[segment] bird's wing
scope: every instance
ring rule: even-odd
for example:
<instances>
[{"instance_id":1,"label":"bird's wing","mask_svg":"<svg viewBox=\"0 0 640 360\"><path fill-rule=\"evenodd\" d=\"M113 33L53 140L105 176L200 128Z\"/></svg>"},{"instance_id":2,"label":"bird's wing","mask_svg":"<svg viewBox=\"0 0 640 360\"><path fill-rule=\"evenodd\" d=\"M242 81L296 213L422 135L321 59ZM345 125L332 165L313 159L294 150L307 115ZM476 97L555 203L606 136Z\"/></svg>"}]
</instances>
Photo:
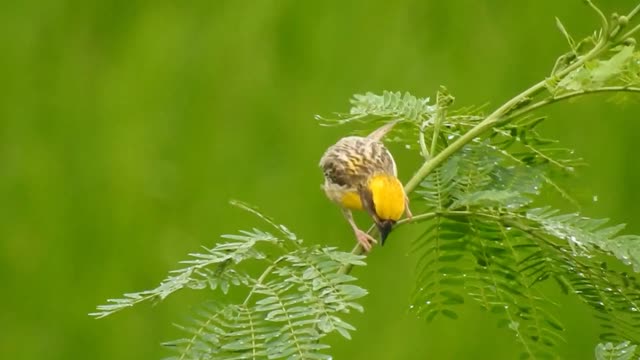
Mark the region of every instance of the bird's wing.
<instances>
[{"instance_id":1,"label":"bird's wing","mask_svg":"<svg viewBox=\"0 0 640 360\"><path fill-rule=\"evenodd\" d=\"M376 173L386 173L396 175L396 166L392 156L382 143L369 137L364 138L362 137L351 136L342 139L328 149L323 156L320 163L326 178L331 182L343 186L353 188L364 185L370 176Z\"/></svg>"}]
</instances>

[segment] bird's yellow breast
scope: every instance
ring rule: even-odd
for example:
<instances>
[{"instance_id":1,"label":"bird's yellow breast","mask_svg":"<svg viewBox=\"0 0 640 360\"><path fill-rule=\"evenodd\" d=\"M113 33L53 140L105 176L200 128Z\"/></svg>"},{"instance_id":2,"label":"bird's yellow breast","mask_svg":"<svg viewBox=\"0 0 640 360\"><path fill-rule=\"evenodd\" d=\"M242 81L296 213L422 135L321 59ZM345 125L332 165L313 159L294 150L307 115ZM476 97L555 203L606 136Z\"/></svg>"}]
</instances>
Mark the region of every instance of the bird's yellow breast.
<instances>
[{"instance_id":1,"label":"bird's yellow breast","mask_svg":"<svg viewBox=\"0 0 640 360\"><path fill-rule=\"evenodd\" d=\"M380 174L371 177L368 182L368 188L371 192L376 214L381 219L398 221L402 216L405 209L405 194L401 183L395 176L388 174Z\"/></svg>"},{"instance_id":2,"label":"bird's yellow breast","mask_svg":"<svg viewBox=\"0 0 640 360\"><path fill-rule=\"evenodd\" d=\"M363 208L360 196L357 192L351 191L345 193L342 197L340 201L341 205L345 208L353 210L362 210Z\"/></svg>"}]
</instances>

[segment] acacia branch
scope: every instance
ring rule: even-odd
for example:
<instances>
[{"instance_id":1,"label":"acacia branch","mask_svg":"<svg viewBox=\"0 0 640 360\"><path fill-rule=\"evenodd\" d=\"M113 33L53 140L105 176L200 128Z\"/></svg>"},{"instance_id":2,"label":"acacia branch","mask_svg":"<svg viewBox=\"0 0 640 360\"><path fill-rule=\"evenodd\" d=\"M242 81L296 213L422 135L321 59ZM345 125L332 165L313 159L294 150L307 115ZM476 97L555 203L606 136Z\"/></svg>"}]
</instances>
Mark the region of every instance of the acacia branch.
<instances>
[{"instance_id":1,"label":"acacia branch","mask_svg":"<svg viewBox=\"0 0 640 360\"><path fill-rule=\"evenodd\" d=\"M624 86L611 86L607 87L603 87L594 89L576 91L563 94L558 96L550 97L530 105L511 114L502 120L502 122L508 122L527 113L528 113L548 105L564 100L585 95L612 92L625 92L640 93L640 87Z\"/></svg>"}]
</instances>

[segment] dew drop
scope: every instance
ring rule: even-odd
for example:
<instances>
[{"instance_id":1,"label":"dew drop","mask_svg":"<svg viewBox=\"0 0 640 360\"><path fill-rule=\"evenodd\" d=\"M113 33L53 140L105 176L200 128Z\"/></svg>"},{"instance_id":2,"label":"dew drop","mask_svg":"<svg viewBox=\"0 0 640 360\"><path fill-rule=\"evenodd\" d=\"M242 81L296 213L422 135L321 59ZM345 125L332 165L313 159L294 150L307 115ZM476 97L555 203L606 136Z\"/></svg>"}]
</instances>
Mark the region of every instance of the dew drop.
<instances>
[{"instance_id":1,"label":"dew drop","mask_svg":"<svg viewBox=\"0 0 640 360\"><path fill-rule=\"evenodd\" d=\"M599 198L598 199L598 195L593 195L593 199L592 197L593 202L598 202Z\"/></svg>"},{"instance_id":2,"label":"dew drop","mask_svg":"<svg viewBox=\"0 0 640 360\"><path fill-rule=\"evenodd\" d=\"M411 149L411 145L410 144L406 144L405 147L405 149L410 150Z\"/></svg>"}]
</instances>

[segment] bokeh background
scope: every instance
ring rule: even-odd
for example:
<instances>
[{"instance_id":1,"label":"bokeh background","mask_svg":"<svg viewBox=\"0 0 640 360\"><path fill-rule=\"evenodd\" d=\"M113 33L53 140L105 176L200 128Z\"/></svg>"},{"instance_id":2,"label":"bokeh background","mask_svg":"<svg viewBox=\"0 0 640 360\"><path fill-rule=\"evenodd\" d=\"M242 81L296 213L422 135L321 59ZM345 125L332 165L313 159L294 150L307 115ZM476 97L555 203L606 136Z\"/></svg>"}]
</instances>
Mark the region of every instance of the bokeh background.
<instances>
[{"instance_id":1,"label":"bokeh background","mask_svg":"<svg viewBox=\"0 0 640 360\"><path fill-rule=\"evenodd\" d=\"M554 22L557 15L577 38L591 32L598 25L596 16L579 0L497 1L484 0L310 1L48 1L0 2L0 315L0 357L6 359L157 359L169 354L158 343L182 336L170 323L183 321L203 294L181 293L156 306L144 305L99 321L86 316L96 305L125 292L153 288L186 254L215 243L219 235L256 225L255 219L227 205L231 197L253 203L309 241L329 244L350 250L354 239L338 210L325 199L319 187L322 177L316 163L326 147L354 128L320 128L313 115L347 110L352 93L388 90L409 91L419 96L433 96L440 85L446 85L460 106L488 103L490 109L548 74L556 56L568 49ZM515 359L520 351L511 334L471 302L457 321L438 320L429 325L407 313L413 266L409 250L410 229L402 229L383 250L373 252L367 267L354 272L371 294L362 300L367 312L349 317L358 328L352 341L331 337L334 359ZM617 104L602 96L552 106L544 133L575 149L591 165L581 169L571 186L585 214L628 223L628 232L639 233L640 171L637 158L640 129L638 101ZM588 310L571 298L556 295L568 342L559 349L565 359L592 359L598 329ZM393 146L403 181L409 178L419 160L415 153ZM636 1L598 1L605 11L628 11ZM566 210L577 210L559 198L553 203Z\"/></svg>"}]
</instances>

